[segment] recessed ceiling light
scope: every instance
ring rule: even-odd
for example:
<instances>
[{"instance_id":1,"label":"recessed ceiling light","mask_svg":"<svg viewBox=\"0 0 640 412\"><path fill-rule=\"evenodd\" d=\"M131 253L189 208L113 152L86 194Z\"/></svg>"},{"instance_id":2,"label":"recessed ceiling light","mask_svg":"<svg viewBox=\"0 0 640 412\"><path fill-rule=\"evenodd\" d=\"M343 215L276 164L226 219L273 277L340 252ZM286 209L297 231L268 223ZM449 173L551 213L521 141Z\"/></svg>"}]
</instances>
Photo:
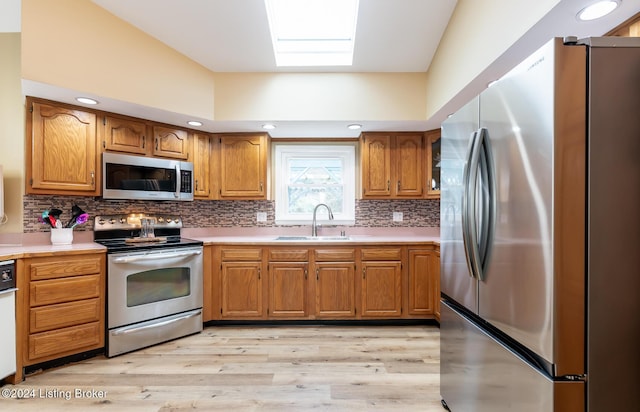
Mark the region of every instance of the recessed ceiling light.
<instances>
[{"instance_id":1,"label":"recessed ceiling light","mask_svg":"<svg viewBox=\"0 0 640 412\"><path fill-rule=\"evenodd\" d=\"M353 130L358 130L362 128L362 125L358 124L351 124L347 126L348 129Z\"/></svg>"},{"instance_id":2,"label":"recessed ceiling light","mask_svg":"<svg viewBox=\"0 0 640 412\"><path fill-rule=\"evenodd\" d=\"M97 100L86 97L77 97L76 100L81 103L93 105L99 104Z\"/></svg>"},{"instance_id":3,"label":"recessed ceiling light","mask_svg":"<svg viewBox=\"0 0 640 412\"><path fill-rule=\"evenodd\" d=\"M263 129L268 130L272 130L276 128L276 126L272 124L263 124L262 127Z\"/></svg>"},{"instance_id":4,"label":"recessed ceiling light","mask_svg":"<svg viewBox=\"0 0 640 412\"><path fill-rule=\"evenodd\" d=\"M188 125L198 127L203 125L203 123L199 121L192 121L194 120L186 122Z\"/></svg>"},{"instance_id":5,"label":"recessed ceiling light","mask_svg":"<svg viewBox=\"0 0 640 412\"><path fill-rule=\"evenodd\" d=\"M582 21L588 21L597 19L606 16L618 7L620 2L619 0L605 0L596 2L584 8L577 13L577 18Z\"/></svg>"}]
</instances>

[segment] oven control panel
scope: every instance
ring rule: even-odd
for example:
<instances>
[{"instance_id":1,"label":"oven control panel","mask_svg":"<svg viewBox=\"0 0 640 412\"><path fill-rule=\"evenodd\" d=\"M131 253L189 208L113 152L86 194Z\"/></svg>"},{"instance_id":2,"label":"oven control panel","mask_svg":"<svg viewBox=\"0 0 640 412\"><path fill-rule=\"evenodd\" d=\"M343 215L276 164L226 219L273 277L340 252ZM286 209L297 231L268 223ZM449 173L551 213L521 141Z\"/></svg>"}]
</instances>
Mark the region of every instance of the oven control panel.
<instances>
[{"instance_id":1,"label":"oven control panel","mask_svg":"<svg viewBox=\"0 0 640 412\"><path fill-rule=\"evenodd\" d=\"M0 262L0 290L12 289L15 288L16 282L14 268L15 260L10 260L8 261L4 261Z\"/></svg>"},{"instance_id":2,"label":"oven control panel","mask_svg":"<svg viewBox=\"0 0 640 412\"><path fill-rule=\"evenodd\" d=\"M178 229L182 228L182 219L178 216L168 214L156 215L141 213L133 213L129 214L109 215L96 216L94 220L94 231L133 229L137 229L141 228L141 219L149 219L153 222L153 226L158 229L163 228L171 228Z\"/></svg>"}]
</instances>

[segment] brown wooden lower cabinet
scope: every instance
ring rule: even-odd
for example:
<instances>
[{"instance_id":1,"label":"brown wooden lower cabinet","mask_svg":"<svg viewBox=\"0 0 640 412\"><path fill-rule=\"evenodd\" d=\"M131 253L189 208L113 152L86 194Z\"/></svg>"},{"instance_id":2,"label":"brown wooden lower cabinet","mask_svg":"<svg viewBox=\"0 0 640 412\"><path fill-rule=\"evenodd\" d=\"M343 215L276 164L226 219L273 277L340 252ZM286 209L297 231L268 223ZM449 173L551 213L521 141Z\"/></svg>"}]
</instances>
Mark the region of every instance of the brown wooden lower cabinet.
<instances>
[{"instance_id":1,"label":"brown wooden lower cabinet","mask_svg":"<svg viewBox=\"0 0 640 412\"><path fill-rule=\"evenodd\" d=\"M309 313L308 306L307 291L308 289L307 284L309 275L308 270L309 263L304 262L274 262L269 264L269 295L268 316L271 318L307 318Z\"/></svg>"},{"instance_id":2,"label":"brown wooden lower cabinet","mask_svg":"<svg viewBox=\"0 0 640 412\"><path fill-rule=\"evenodd\" d=\"M367 317L398 318L402 316L402 289L401 262L362 262L362 273L361 290L362 306L361 317Z\"/></svg>"},{"instance_id":3,"label":"brown wooden lower cabinet","mask_svg":"<svg viewBox=\"0 0 640 412\"><path fill-rule=\"evenodd\" d=\"M356 318L357 314L356 305L355 277L356 263L356 247L318 247L313 250L312 256L313 262L313 271L315 279L313 286L315 301L315 308L314 317L320 319L347 319Z\"/></svg>"},{"instance_id":4,"label":"brown wooden lower cabinet","mask_svg":"<svg viewBox=\"0 0 640 412\"><path fill-rule=\"evenodd\" d=\"M262 262L222 262L221 277L221 290L222 302L221 315L223 319L240 319L253 318L257 319L264 318L265 314L263 302L263 292L264 284L262 276Z\"/></svg>"},{"instance_id":5,"label":"brown wooden lower cabinet","mask_svg":"<svg viewBox=\"0 0 640 412\"><path fill-rule=\"evenodd\" d=\"M340 318L355 318L356 314L354 281L355 267L355 262L315 262L315 269L316 290L315 297L315 314L317 318L331 319Z\"/></svg>"},{"instance_id":6,"label":"brown wooden lower cabinet","mask_svg":"<svg viewBox=\"0 0 640 412\"><path fill-rule=\"evenodd\" d=\"M439 301L439 253L437 256L434 249L410 249L408 252L409 268L408 285L409 297L408 302L410 315L427 316L436 316L436 306ZM438 270L436 274L436 259L438 266Z\"/></svg>"},{"instance_id":7,"label":"brown wooden lower cabinet","mask_svg":"<svg viewBox=\"0 0 640 412\"><path fill-rule=\"evenodd\" d=\"M260 247L233 245L207 246L212 264L205 272L205 306L206 320L243 320L368 319L439 319L439 254L437 246L426 244L401 246L318 246L298 247L269 245Z\"/></svg>"},{"instance_id":8,"label":"brown wooden lower cabinet","mask_svg":"<svg viewBox=\"0 0 640 412\"><path fill-rule=\"evenodd\" d=\"M101 299L98 297L94 298L77 301L31 308L29 315L29 324L30 332L34 333L63 328L79 324L83 324L92 322L101 317Z\"/></svg>"},{"instance_id":9,"label":"brown wooden lower cabinet","mask_svg":"<svg viewBox=\"0 0 640 412\"><path fill-rule=\"evenodd\" d=\"M385 247L377 246L375 247L361 247L360 252L360 292L360 314L362 318L400 318L402 314L402 262L404 247L392 246Z\"/></svg>"},{"instance_id":10,"label":"brown wooden lower cabinet","mask_svg":"<svg viewBox=\"0 0 640 412\"><path fill-rule=\"evenodd\" d=\"M29 351L28 355L29 359L38 359L52 356L59 357L62 349L66 352L73 351L83 352L92 347L100 347L103 339L104 332L99 321L58 329L29 335Z\"/></svg>"},{"instance_id":11,"label":"brown wooden lower cabinet","mask_svg":"<svg viewBox=\"0 0 640 412\"><path fill-rule=\"evenodd\" d=\"M263 248L252 247L248 248L238 247L221 247L214 254L213 261L219 264L219 282L215 282L219 288L220 311L220 318L225 320L246 319L266 319L265 301L266 283L264 277L266 273L263 269Z\"/></svg>"},{"instance_id":12,"label":"brown wooden lower cabinet","mask_svg":"<svg viewBox=\"0 0 640 412\"><path fill-rule=\"evenodd\" d=\"M18 348L16 382L23 380L24 367L104 347L105 323L105 253L79 254L75 252L68 255L62 255L19 259L17 266L17 344Z\"/></svg>"}]
</instances>

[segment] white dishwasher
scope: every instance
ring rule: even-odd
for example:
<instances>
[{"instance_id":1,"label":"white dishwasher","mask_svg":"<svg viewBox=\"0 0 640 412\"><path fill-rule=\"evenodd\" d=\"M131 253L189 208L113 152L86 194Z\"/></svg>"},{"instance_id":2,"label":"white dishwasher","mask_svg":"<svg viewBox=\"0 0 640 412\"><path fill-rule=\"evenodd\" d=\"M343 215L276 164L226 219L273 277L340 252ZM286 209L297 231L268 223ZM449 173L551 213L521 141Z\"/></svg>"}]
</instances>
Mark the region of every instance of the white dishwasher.
<instances>
[{"instance_id":1,"label":"white dishwasher","mask_svg":"<svg viewBox=\"0 0 640 412\"><path fill-rule=\"evenodd\" d=\"M0 324L2 328L0 335L0 372L0 381L16 372L16 335L15 312L15 262L12 260L0 262Z\"/></svg>"}]
</instances>

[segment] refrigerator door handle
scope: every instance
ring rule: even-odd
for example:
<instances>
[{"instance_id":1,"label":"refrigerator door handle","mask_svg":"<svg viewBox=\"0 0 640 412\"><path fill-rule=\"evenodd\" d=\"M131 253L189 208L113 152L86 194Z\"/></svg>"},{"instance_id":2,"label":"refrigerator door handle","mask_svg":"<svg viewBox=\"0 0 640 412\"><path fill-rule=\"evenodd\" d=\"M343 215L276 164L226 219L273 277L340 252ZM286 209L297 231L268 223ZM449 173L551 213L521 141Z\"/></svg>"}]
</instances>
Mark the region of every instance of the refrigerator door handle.
<instances>
[{"instance_id":1,"label":"refrigerator door handle","mask_svg":"<svg viewBox=\"0 0 640 412\"><path fill-rule=\"evenodd\" d=\"M477 278L474 262L473 247L475 240L475 225L474 221L475 215L475 189L472 190L472 186L475 187L476 173L472 179L471 175L474 170L477 172L477 165L474 167L472 163L473 156L477 149L476 143L478 136L478 132L474 131L471 135L467 152L467 157L464 165L463 174L463 192L461 202L461 213L462 233L465 256L469 275L473 278ZM472 234L472 227L474 228Z\"/></svg>"},{"instance_id":2,"label":"refrigerator door handle","mask_svg":"<svg viewBox=\"0 0 640 412\"><path fill-rule=\"evenodd\" d=\"M476 144L479 149L479 162L478 164L480 176L479 182L480 186L477 193L480 197L479 211L480 225L477 242L472 243L478 247L476 255L478 262L476 262L477 272L477 276L479 280L485 280L486 276L487 268L491 252L495 230L496 214L496 188L494 162L489 134L487 128L481 128L478 132L478 141Z\"/></svg>"},{"instance_id":3,"label":"refrigerator door handle","mask_svg":"<svg viewBox=\"0 0 640 412\"><path fill-rule=\"evenodd\" d=\"M478 227L484 220L481 215L483 211L481 203L483 196L478 196L478 181L480 160L482 148L482 140L484 135L480 128L475 134L475 139L469 163L468 183L465 187L468 197L466 213L468 221L468 259L473 275L476 279L482 279L482 269L479 256L480 252L478 242L478 233L483 229Z\"/></svg>"}]
</instances>

